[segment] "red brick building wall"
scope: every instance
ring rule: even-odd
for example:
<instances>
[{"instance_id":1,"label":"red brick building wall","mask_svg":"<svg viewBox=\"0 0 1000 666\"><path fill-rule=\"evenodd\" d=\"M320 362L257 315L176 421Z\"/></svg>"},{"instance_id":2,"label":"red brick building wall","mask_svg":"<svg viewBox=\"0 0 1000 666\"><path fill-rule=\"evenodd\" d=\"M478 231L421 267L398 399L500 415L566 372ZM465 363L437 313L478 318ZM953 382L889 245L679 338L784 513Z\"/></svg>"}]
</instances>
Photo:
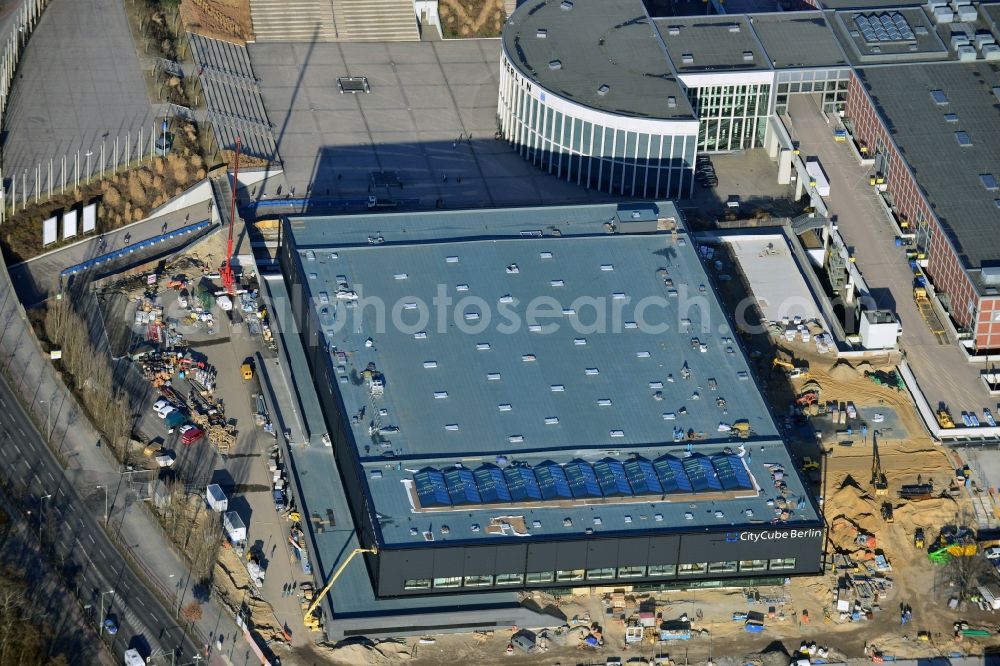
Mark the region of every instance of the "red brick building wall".
<instances>
[{"instance_id":1,"label":"red brick building wall","mask_svg":"<svg viewBox=\"0 0 1000 666\"><path fill-rule=\"evenodd\" d=\"M928 257L929 263L926 271L938 292L949 294L952 317L960 327L971 329L975 326L977 349L1000 348L1000 321L994 324L992 320L994 306L1000 313L1000 304L994 298L983 302L979 310L985 310L988 301L990 310L976 315L979 299L974 285L963 270L956 254L948 242L936 218L920 195L917 183L896 149L856 75L852 75L848 90L848 96L845 114L853 123L855 138L868 148L870 155L874 157L877 150L882 150L888 163L886 178L887 191L891 196L898 214L916 225L921 219L926 220L929 230Z\"/></svg>"}]
</instances>

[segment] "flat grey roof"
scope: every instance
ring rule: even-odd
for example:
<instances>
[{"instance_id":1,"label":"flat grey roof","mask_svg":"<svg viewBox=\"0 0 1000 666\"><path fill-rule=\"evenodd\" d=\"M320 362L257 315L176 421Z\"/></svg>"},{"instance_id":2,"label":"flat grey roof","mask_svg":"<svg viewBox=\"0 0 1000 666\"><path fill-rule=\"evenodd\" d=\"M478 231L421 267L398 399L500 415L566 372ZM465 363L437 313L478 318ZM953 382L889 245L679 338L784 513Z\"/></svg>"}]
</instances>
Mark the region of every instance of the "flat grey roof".
<instances>
[{"instance_id":1,"label":"flat grey roof","mask_svg":"<svg viewBox=\"0 0 1000 666\"><path fill-rule=\"evenodd\" d=\"M698 71L721 71L770 69L770 64L753 35L745 16L728 15L704 17L673 17L656 19L655 24L667 48L670 59L679 73ZM690 64L685 63L690 55ZM744 58L749 53L750 60Z\"/></svg>"},{"instance_id":2,"label":"flat grey roof","mask_svg":"<svg viewBox=\"0 0 1000 666\"><path fill-rule=\"evenodd\" d=\"M500 450L512 456L541 456L564 464L579 455L591 456L674 443L676 436L696 435L695 448L710 447L714 453L733 440L718 426L748 420L757 446L780 441L777 430L709 282L692 241L683 230L654 232L681 220L672 203L660 202L623 206L609 205L290 219L289 229L307 275L306 286L338 373L344 403L361 456L372 469L389 466L445 468L461 460L491 458ZM400 484L384 483L387 472L377 487L390 489L385 515L397 514L407 499ZM384 395L373 400L362 373L372 365L384 378ZM387 543L413 541L401 517L385 535ZM605 224L614 221L623 233L607 234ZM529 314L535 308L548 314L534 322ZM651 304L642 317L635 307L641 302ZM379 306L385 313L385 324L379 323ZM665 322L669 330L648 328ZM598 309L607 323L599 326Z\"/></svg>"},{"instance_id":3,"label":"flat grey roof","mask_svg":"<svg viewBox=\"0 0 1000 666\"><path fill-rule=\"evenodd\" d=\"M998 97L991 89L998 84L993 63L949 63L916 66L870 67L858 71L890 131L966 268L980 268L984 262L1000 261L1000 239L996 233L1000 225L1000 192L987 190L980 178L982 174L1000 175L1000 118L997 113ZM940 106L931 97L931 90L942 90L948 103ZM958 132L966 132L971 146L962 147L956 138ZM945 113L958 115L957 122L946 122Z\"/></svg>"},{"instance_id":4,"label":"flat grey roof","mask_svg":"<svg viewBox=\"0 0 1000 666\"><path fill-rule=\"evenodd\" d=\"M503 32L504 49L513 63L542 87L579 104L603 111L628 116L667 120L691 119L695 117L671 68L658 35L640 0L530 0L520 6L508 20ZM676 108L669 108L665 101L669 95L677 98ZM599 94L597 89L603 85L610 87L606 95ZM552 70L549 63L560 62L561 68ZM539 30L545 31L545 38L539 38Z\"/></svg>"},{"instance_id":5,"label":"flat grey roof","mask_svg":"<svg viewBox=\"0 0 1000 666\"><path fill-rule=\"evenodd\" d=\"M785 69L847 65L846 57L824 14L818 12L790 12L770 14L758 14L751 17L753 27L775 69Z\"/></svg>"},{"instance_id":6,"label":"flat grey roof","mask_svg":"<svg viewBox=\"0 0 1000 666\"><path fill-rule=\"evenodd\" d=\"M832 21L838 35L855 64L898 63L913 61L943 60L949 58L949 52L931 21L920 7L881 8L838 11L833 16ZM897 15L903 19L913 35L908 39L868 41L859 27L858 20L868 21L870 27L876 20L883 24L882 17L886 16L895 23ZM945 29L944 23L937 28Z\"/></svg>"},{"instance_id":7,"label":"flat grey roof","mask_svg":"<svg viewBox=\"0 0 1000 666\"><path fill-rule=\"evenodd\" d=\"M297 406L302 410L302 417L308 422L312 436L307 445L290 447L298 488L304 504L301 510L324 515L331 513L340 520L351 521L351 515L337 463L331 448L322 442L321 434L326 429L302 346L289 310L291 299L281 276L266 276L262 285L278 327L277 331L292 383ZM406 620L406 615L437 614L474 608L486 625L499 617L525 617L517 610L519 606L515 592L492 592L479 595L434 595L422 598L376 598L363 558L354 558L327 597L338 619L331 628L367 628L370 635L372 628L390 627L389 634L398 634L399 628L415 624ZM355 529L315 529L311 520L306 522L316 549L309 549L318 580L324 581L352 550L361 546ZM390 620L373 621L373 616L389 616ZM438 617L435 621L447 624L447 618ZM344 620L350 617L361 618L359 622Z\"/></svg>"}]
</instances>

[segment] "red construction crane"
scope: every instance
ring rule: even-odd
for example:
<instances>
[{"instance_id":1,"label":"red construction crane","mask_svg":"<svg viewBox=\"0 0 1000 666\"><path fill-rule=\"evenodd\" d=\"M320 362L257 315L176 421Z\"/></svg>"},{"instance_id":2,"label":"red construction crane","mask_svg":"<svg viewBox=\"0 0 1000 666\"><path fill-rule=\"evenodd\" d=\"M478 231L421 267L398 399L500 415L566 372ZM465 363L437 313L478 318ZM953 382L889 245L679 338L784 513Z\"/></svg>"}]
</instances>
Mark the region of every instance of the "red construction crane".
<instances>
[{"instance_id":1,"label":"red construction crane","mask_svg":"<svg viewBox=\"0 0 1000 666\"><path fill-rule=\"evenodd\" d=\"M226 256L225 261L220 271L224 289L231 297L235 296L235 279L232 264L234 245L234 223L237 212L237 198L239 159L241 144L241 138L237 135L235 148L234 167L234 174L232 184L232 190L231 213L229 223Z\"/></svg>"}]
</instances>

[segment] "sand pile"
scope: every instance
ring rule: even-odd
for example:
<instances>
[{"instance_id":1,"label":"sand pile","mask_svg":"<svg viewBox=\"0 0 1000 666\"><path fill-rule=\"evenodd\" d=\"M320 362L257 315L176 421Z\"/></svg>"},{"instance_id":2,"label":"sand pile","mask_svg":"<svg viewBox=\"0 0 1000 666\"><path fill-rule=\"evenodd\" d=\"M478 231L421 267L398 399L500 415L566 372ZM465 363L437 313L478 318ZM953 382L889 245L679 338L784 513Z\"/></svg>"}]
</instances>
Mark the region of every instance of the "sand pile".
<instances>
[{"instance_id":1,"label":"sand pile","mask_svg":"<svg viewBox=\"0 0 1000 666\"><path fill-rule=\"evenodd\" d=\"M856 379L858 374L851 364L846 361L841 360L834 364L827 374L834 380L847 382Z\"/></svg>"}]
</instances>

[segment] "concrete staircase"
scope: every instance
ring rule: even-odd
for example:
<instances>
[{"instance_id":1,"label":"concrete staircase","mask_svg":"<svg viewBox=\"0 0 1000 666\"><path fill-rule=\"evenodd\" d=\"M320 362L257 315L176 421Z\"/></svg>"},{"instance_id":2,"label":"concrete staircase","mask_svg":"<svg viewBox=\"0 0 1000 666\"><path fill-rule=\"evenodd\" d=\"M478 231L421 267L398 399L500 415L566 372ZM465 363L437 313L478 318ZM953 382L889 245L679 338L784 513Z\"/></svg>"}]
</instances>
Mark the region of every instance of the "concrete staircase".
<instances>
[{"instance_id":1,"label":"concrete staircase","mask_svg":"<svg viewBox=\"0 0 1000 666\"><path fill-rule=\"evenodd\" d=\"M333 14L337 28L339 41L416 41L420 39L412 0L333 0Z\"/></svg>"},{"instance_id":2,"label":"concrete staircase","mask_svg":"<svg viewBox=\"0 0 1000 666\"><path fill-rule=\"evenodd\" d=\"M313 41L324 42L335 41L338 37L331 4L331 0L250 0L250 8L254 31L258 42L288 41L309 42Z\"/></svg>"}]
</instances>

